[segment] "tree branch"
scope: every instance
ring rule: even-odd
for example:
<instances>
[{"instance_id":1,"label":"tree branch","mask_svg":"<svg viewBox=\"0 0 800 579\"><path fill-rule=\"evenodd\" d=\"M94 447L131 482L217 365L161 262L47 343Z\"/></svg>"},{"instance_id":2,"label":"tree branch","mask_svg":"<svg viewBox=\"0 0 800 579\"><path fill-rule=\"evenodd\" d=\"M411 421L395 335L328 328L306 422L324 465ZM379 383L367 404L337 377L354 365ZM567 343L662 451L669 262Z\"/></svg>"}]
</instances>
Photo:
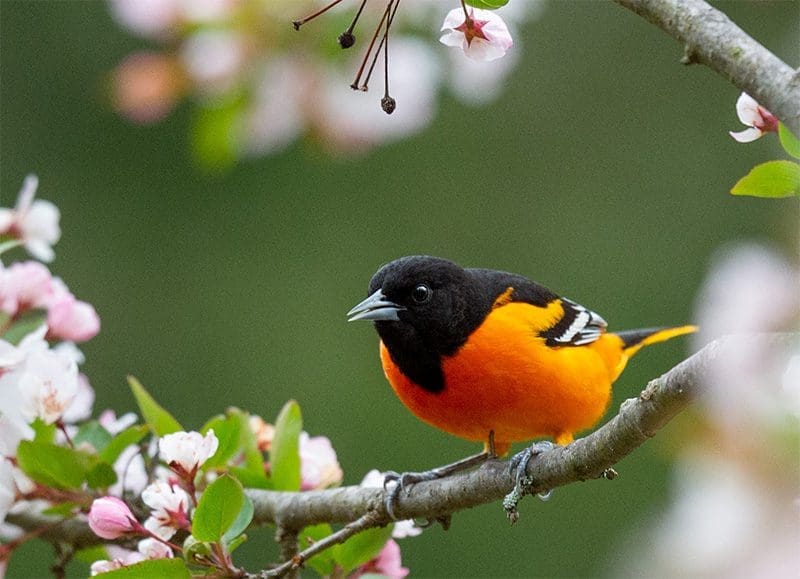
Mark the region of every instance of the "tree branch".
<instances>
[{"instance_id":1,"label":"tree branch","mask_svg":"<svg viewBox=\"0 0 800 579\"><path fill-rule=\"evenodd\" d=\"M800 72L793 69L742 30L723 13L701 0L614 0L619 4L646 19L683 44L685 48L684 63L702 63L723 76L738 88L747 93L778 117L796 134L800 134Z\"/></svg>"},{"instance_id":2,"label":"tree branch","mask_svg":"<svg viewBox=\"0 0 800 579\"><path fill-rule=\"evenodd\" d=\"M538 455L527 464L526 475L533 482L525 488L525 492L538 493L575 482L604 477L606 471L650 438L701 393L703 380L709 366L718 357L739 351L743 347L785 347L798 339L798 334L762 334L724 338L711 343L658 378L651 381L638 397L625 400L617 415L595 432L565 447L555 447ZM246 491L255 504L254 525L273 523L279 527L287 542L293 542L303 527L320 523L349 523L342 530L297 554L281 566L256 576L267 577L279 576L293 571L304 561L324 548L368 528L387 525L392 522L383 503L385 490L352 486L319 491L299 492L281 492L250 489ZM394 510L399 519L444 520L457 511L500 500L514 489L514 475L508 461L491 460L474 471L456 474L443 479L414 484L408 493L402 493ZM70 543L78 547L104 542L92 534L85 522L72 519L41 535L46 540ZM8 522L30 529L52 523L54 519L31 513L8 515Z\"/></svg>"}]
</instances>

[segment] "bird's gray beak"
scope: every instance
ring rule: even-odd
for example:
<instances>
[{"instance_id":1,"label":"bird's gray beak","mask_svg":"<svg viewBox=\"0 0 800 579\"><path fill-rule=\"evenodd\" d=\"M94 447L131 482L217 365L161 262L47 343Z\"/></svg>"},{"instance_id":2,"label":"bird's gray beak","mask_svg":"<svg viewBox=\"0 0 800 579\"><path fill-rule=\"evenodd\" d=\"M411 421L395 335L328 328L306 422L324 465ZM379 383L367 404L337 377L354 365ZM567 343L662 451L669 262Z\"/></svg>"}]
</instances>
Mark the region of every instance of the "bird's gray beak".
<instances>
[{"instance_id":1,"label":"bird's gray beak","mask_svg":"<svg viewBox=\"0 0 800 579\"><path fill-rule=\"evenodd\" d=\"M387 321L399 321L398 312L405 309L405 308L387 299L380 289L350 310L347 314L349 321L364 320Z\"/></svg>"}]
</instances>

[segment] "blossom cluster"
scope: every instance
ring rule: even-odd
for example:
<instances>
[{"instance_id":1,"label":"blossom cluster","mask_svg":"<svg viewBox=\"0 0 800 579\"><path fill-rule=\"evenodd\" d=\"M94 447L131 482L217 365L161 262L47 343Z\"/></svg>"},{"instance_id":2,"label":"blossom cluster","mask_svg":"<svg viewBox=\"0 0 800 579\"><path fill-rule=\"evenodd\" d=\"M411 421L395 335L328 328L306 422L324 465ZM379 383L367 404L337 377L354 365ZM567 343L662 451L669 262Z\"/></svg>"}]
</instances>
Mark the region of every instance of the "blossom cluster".
<instances>
[{"instance_id":1,"label":"blossom cluster","mask_svg":"<svg viewBox=\"0 0 800 579\"><path fill-rule=\"evenodd\" d=\"M264 2L256 7L242 0L108 0L112 16L120 25L151 43L152 48L138 51L125 58L111 75L111 101L118 112L135 123L153 123L166 117L180 101L191 99L195 117L193 141L200 160L220 164L243 157L267 155L283 149L303 137L333 153L353 153L419 132L435 117L439 92L445 87L466 103L479 104L493 99L518 61L517 50L510 50L516 27L539 14L541 1L514 2L492 12L441 0L406 0L401 3L334 2L327 11L315 0ZM381 90L391 85L392 117L379 110L378 99L366 92L372 71ZM305 24L300 35L291 28L292 19L316 11L326 15ZM442 43L463 50L447 50L433 40L440 26ZM385 30L385 41L369 43L376 22L375 37Z\"/></svg>"},{"instance_id":2,"label":"blossom cluster","mask_svg":"<svg viewBox=\"0 0 800 579\"><path fill-rule=\"evenodd\" d=\"M0 261L0 456L0 521L4 520L9 510L22 500L41 494L41 489L16 466L16 451L21 441L34 439L34 424L58 425L66 438L74 428L68 426L90 416L94 394L87 377L78 370L84 356L74 344L94 337L99 330L100 320L92 305L75 298L63 281L53 276L45 265L35 261L23 261L6 266ZM60 212L51 202L34 199L38 183L36 176L27 176L14 209L0 208L0 235L3 252L22 244L34 256L48 261L54 258L52 246L60 237Z\"/></svg>"},{"instance_id":3,"label":"blossom cluster","mask_svg":"<svg viewBox=\"0 0 800 579\"><path fill-rule=\"evenodd\" d=\"M85 359L76 344L94 337L101 327L95 307L74 297L64 282L38 261L24 260L0 266L0 534L5 544L0 549L0 573L16 548L39 533L27 533L12 524L23 514L42 514L85 520L104 548L105 555L90 566L93 575L129 566L168 560L225 575L241 575L230 555L246 538L243 533L254 514L242 484L281 490L310 491L340 485L344 476L330 439L302 431L299 406L288 402L274 424L235 408L210 420L198 431L187 431L134 380L130 384L145 423L133 412L118 416L111 410L103 410L92 420L95 395L87 377L78 369ZM58 208L46 201L34 199L38 180L28 176L14 209L0 209L0 255L21 246L39 258L54 259L52 246L60 236ZM409 571L401 565L399 545L387 536L380 553L354 568L337 570L343 577L370 573L403 578ZM410 520L394 525L394 538L420 533ZM381 485L380 475L374 470L362 484L372 486ZM225 527L220 527L218 512L227 508L229 517ZM164 567L140 572L160 575Z\"/></svg>"}]
</instances>

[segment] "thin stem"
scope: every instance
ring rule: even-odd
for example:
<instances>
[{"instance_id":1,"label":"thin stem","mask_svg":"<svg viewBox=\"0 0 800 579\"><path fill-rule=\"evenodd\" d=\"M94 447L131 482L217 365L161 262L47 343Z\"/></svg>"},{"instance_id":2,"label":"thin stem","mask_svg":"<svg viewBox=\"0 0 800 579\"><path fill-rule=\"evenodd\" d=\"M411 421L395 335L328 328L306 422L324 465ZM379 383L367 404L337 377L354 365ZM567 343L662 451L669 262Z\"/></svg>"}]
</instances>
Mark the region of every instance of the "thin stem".
<instances>
[{"instance_id":1,"label":"thin stem","mask_svg":"<svg viewBox=\"0 0 800 579\"><path fill-rule=\"evenodd\" d=\"M468 12L468 10L466 4L464 0L461 0L461 5L464 12L465 18L465 22L468 23L472 20Z\"/></svg>"},{"instance_id":2,"label":"thin stem","mask_svg":"<svg viewBox=\"0 0 800 579\"><path fill-rule=\"evenodd\" d=\"M347 34L352 34L354 29L361 14L365 6L367 0L362 0L361 4L353 20L350 25L345 32Z\"/></svg>"},{"instance_id":3,"label":"thin stem","mask_svg":"<svg viewBox=\"0 0 800 579\"><path fill-rule=\"evenodd\" d=\"M387 8L384 12L382 17L376 28L375 32L366 51L353 83L349 86L355 90L359 90L359 83L367 63L369 56L372 52L376 40L382 28L384 23L388 16L393 0L390 0L389 4L387 4Z\"/></svg>"},{"instance_id":4,"label":"thin stem","mask_svg":"<svg viewBox=\"0 0 800 579\"><path fill-rule=\"evenodd\" d=\"M343 0L334 0L334 1L317 11L307 16L297 20L292 21L292 25L294 26L295 30L299 30L302 25L310 21L326 12L341 2Z\"/></svg>"},{"instance_id":5,"label":"thin stem","mask_svg":"<svg viewBox=\"0 0 800 579\"><path fill-rule=\"evenodd\" d=\"M398 1L394 8L387 21L384 33L375 51L371 64L364 81L359 89L366 92L368 89L368 84L380 53L386 43L388 43L388 33L395 13L396 13ZM390 0L387 6L387 11L391 9L395 0ZM386 71L388 71L388 59L386 62Z\"/></svg>"},{"instance_id":6,"label":"thin stem","mask_svg":"<svg viewBox=\"0 0 800 579\"><path fill-rule=\"evenodd\" d=\"M347 539L356 534L373 527L386 525L382 515L376 511L370 511L359 518L343 527L339 530L318 541L279 566L271 570L263 572L257 576L263 579L274 577L284 577L289 573L301 567L303 563L315 555L337 544L343 543Z\"/></svg>"}]
</instances>

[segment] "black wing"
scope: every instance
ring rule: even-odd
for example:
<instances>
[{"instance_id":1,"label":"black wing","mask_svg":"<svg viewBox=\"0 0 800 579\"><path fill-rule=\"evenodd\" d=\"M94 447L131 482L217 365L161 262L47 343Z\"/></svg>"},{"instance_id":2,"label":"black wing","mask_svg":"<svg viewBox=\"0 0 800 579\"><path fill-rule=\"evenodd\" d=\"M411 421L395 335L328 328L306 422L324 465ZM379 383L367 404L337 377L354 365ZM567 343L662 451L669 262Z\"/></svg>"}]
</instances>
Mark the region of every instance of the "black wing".
<instances>
[{"instance_id":1,"label":"black wing","mask_svg":"<svg viewBox=\"0 0 800 579\"><path fill-rule=\"evenodd\" d=\"M564 315L560 321L549 329L539 334L546 339L547 345L552 346L567 345L578 346L588 344L598 339L606 330L607 322L598 314L566 298L560 298L564 311Z\"/></svg>"}]
</instances>

